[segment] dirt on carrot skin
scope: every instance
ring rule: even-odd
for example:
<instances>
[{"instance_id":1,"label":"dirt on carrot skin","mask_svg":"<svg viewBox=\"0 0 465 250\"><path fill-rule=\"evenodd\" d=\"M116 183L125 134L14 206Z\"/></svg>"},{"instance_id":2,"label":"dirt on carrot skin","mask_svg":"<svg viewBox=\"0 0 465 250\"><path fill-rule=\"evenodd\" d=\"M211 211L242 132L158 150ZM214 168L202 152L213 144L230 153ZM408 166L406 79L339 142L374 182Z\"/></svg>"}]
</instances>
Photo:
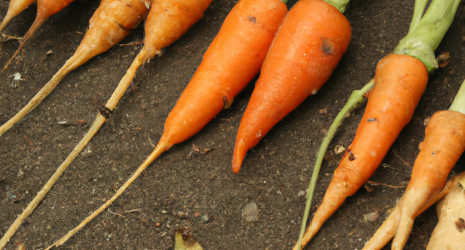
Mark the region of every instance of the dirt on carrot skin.
<instances>
[{"instance_id":1,"label":"dirt on carrot skin","mask_svg":"<svg viewBox=\"0 0 465 250\"><path fill-rule=\"evenodd\" d=\"M161 156L144 173L113 205L60 249L172 249L174 233L177 228L189 226L195 238L206 249L273 249L290 249L297 241L304 204L304 192L307 188L319 144L325 135L319 131L327 129L353 90L360 88L373 77L377 61L390 52L407 32L414 2L375 0L371 1L353 0L345 13L352 26L353 34L349 49L330 79L315 96L311 97L274 127L258 145L249 151L241 172L237 177L231 170L231 158L238 126L253 88L252 83L236 97L230 109L223 111L198 134ZM6 249L15 249L15 242L23 243L29 249L42 249L61 237L110 197L150 153L161 135L166 118L201 61L201 57L216 34L227 14L237 1L218 0L213 2L202 19L160 56L140 69L133 83L107 122L11 240ZM45 101L21 122L0 137L0 234L4 233L85 133L99 110L108 98L142 46L115 47L91 60L67 76ZM53 75L74 52L87 29L88 22L99 1L77 0L67 8L49 19L23 49L18 60L0 77L0 123L4 123L22 107ZM404 185L408 182L415 158L419 151L417 146L424 136L424 121L437 110L448 109L465 75L463 7L436 52L450 52L451 62L430 77L430 81L411 122L400 135L383 162L390 166L378 169L369 180L392 185ZM389 210L403 194L403 189L393 189L382 186L371 186L373 192L361 189L342 206L325 224L309 245L316 249L361 249L386 217ZM324 161L315 198L316 203L320 202L341 157L333 152L336 145L348 146L363 113L361 109L352 113L338 132ZM416 219L406 250L424 249L437 220L434 209L430 209ZM36 6L32 6L11 21L3 32L10 35L24 34L35 18ZM17 41L0 44L0 65L4 64L19 45ZM252 201L258 206L258 219L252 223L242 219L242 209ZM135 42L144 38L142 25L121 43ZM366 223L363 214L378 212L381 218ZM0 0L0 14L6 13L8 1ZM14 80L14 73L21 73L21 80ZM319 110L326 108L328 112L320 115ZM287 6L292 6L297 1L293 0ZM457 164L463 166L464 159Z\"/></svg>"}]
</instances>

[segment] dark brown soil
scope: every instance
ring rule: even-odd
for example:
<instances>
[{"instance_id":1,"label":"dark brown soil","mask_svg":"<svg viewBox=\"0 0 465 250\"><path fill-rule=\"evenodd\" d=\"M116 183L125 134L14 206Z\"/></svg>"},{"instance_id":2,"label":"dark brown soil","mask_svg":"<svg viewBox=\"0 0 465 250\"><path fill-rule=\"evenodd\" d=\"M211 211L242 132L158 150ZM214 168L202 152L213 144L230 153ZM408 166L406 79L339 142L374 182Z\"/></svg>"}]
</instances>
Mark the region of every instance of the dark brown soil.
<instances>
[{"instance_id":1,"label":"dark brown soil","mask_svg":"<svg viewBox=\"0 0 465 250\"><path fill-rule=\"evenodd\" d=\"M231 108L223 111L198 134L187 141L178 145L155 161L112 206L66 243L61 249L173 249L173 232L180 227L190 227L194 236L205 249L290 249L297 240L305 201L299 194L307 188L318 148L324 136L321 130L327 129L353 90L360 88L373 77L377 62L395 48L398 41L407 33L414 0L353 0L345 13L353 28L353 37L349 49L331 78L316 95L309 98L278 124L247 156L240 174L236 176L231 170L231 157L239 123L253 88L253 82L236 98ZM7 246L8 250L15 249L15 242L24 243L28 249L42 249L62 236L108 199L150 153L162 134L164 121L199 64L205 51L219 29L224 18L237 1L214 0L202 19L179 40L166 49L165 53L140 69L133 83L106 124L69 168ZM67 76L48 98L21 122L0 138L0 235L4 233L82 137L142 46L116 47L91 60ZM0 76L0 123L4 123L23 106L52 76L74 52L87 29L88 21L100 1L77 0L62 12L50 18L30 40L10 69ZM450 52L451 63L430 76L429 84L411 122L403 131L384 160L391 168L380 167L370 180L391 185L404 185L408 182L419 145L424 136L424 121L436 111L448 108L464 78L463 29L463 5L437 53ZM347 201L323 227L307 249L360 249L384 220L388 211L403 194L403 190L373 185L372 193L363 188ZM363 112L362 107L346 119L330 146L321 173L315 198L316 206L320 202L341 156L334 153L335 145L349 146ZM417 218L405 249L424 249L437 220L433 207ZM17 17L3 31L7 34L24 34L33 21L37 9L34 5ZM244 205L251 202L258 204L259 216L256 222L246 222L241 215ZM4 65L18 46L17 41L0 44L0 65ZM142 40L144 34L142 25L122 43ZM379 212L380 218L372 222L365 222L363 214ZM0 0L1 17L7 12L8 0ZM211 148L206 154L192 153L194 144L200 149ZM13 81L12 73L21 72L22 81ZM117 215L133 209L140 210L121 216ZM179 218L178 212L187 213L187 218ZM71 126L59 125L59 121L67 121ZM319 110L326 108L328 113L320 115ZM202 215L208 215L208 221L202 221ZM288 6L293 6L296 0L290 0Z\"/></svg>"}]
</instances>

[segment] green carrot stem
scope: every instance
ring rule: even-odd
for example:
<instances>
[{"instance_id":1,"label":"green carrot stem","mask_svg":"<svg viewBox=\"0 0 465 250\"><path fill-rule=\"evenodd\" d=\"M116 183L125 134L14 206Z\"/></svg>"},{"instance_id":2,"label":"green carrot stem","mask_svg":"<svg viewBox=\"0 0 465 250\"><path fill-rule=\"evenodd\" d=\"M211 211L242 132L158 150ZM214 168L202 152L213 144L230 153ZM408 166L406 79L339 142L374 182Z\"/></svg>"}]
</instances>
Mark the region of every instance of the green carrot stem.
<instances>
[{"instance_id":1,"label":"green carrot stem","mask_svg":"<svg viewBox=\"0 0 465 250\"><path fill-rule=\"evenodd\" d=\"M309 213L314 193L322 162L326 151L330 142L334 136L338 128L341 124L347 113L356 108L357 105L363 101L364 94L368 92L374 85L374 78L369 83L364 86L361 90L357 90L353 91L347 103L339 113L330 127L319 149L310 184L308 190L306 205L302 222L302 225L297 246L301 248L302 243L302 239L304 234Z\"/></svg>"},{"instance_id":2,"label":"green carrot stem","mask_svg":"<svg viewBox=\"0 0 465 250\"><path fill-rule=\"evenodd\" d=\"M417 0L415 1L414 12L411 24L409 28L409 33L413 31L420 21L423 15L426 5L429 1L430 0Z\"/></svg>"},{"instance_id":3,"label":"green carrot stem","mask_svg":"<svg viewBox=\"0 0 465 250\"><path fill-rule=\"evenodd\" d=\"M338 9L341 13L344 13L345 11L346 6L349 2L351 0L322 0L329 4L333 6Z\"/></svg>"},{"instance_id":4,"label":"green carrot stem","mask_svg":"<svg viewBox=\"0 0 465 250\"><path fill-rule=\"evenodd\" d=\"M465 81L464 81L461 86L458 92L455 97L453 102L449 110L461 112L461 113L465 114Z\"/></svg>"},{"instance_id":5,"label":"green carrot stem","mask_svg":"<svg viewBox=\"0 0 465 250\"><path fill-rule=\"evenodd\" d=\"M288 0L279 0L285 4L287 4Z\"/></svg>"},{"instance_id":6,"label":"green carrot stem","mask_svg":"<svg viewBox=\"0 0 465 250\"><path fill-rule=\"evenodd\" d=\"M434 52L439 45L450 26L453 20L460 1L461 0L433 0L427 11L417 24L416 18L412 20L413 28L400 42L394 51L395 54L403 54L412 56L418 59L424 63L429 73L430 73L439 67L435 57ZM415 3L423 4L423 0L420 0ZM415 6L415 10L420 9L422 6ZM417 14L417 19L419 14Z\"/></svg>"}]
</instances>

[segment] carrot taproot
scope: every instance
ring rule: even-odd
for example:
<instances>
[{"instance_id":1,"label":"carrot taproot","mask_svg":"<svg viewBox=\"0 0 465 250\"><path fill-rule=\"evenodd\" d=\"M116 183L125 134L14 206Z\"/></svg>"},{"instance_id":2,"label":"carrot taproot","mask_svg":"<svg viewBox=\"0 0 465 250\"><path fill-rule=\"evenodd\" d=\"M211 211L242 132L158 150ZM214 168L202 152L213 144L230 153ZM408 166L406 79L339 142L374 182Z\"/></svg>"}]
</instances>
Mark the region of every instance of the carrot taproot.
<instances>
[{"instance_id":1,"label":"carrot taproot","mask_svg":"<svg viewBox=\"0 0 465 250\"><path fill-rule=\"evenodd\" d=\"M36 0L11 0L6 14L1 24L0 25L0 33L1 33L3 29L10 21L13 18L19 14L23 11L35 1Z\"/></svg>"},{"instance_id":2,"label":"carrot taproot","mask_svg":"<svg viewBox=\"0 0 465 250\"><path fill-rule=\"evenodd\" d=\"M423 9L416 7L409 32L400 42L392 54L388 55L379 62L376 70L375 81L363 118L357 130L355 138L348 148L335 172L330 184L321 203L303 237L302 244L297 243L293 250L302 249L317 232L325 221L340 207L347 197L353 195L368 179L374 172L405 125L411 120L414 111L426 87L428 79L428 74L437 68L437 62L434 55L434 51L441 41L453 21L459 0L448 0L444 2L434 0L422 18ZM425 6L423 1L417 1L416 5Z\"/></svg>"},{"instance_id":3,"label":"carrot taproot","mask_svg":"<svg viewBox=\"0 0 465 250\"><path fill-rule=\"evenodd\" d=\"M233 171L238 174L247 151L258 143L268 132L272 127L300 104L309 96L315 94L329 78L348 47L351 36L351 27L346 17L335 7L321 0L301 0L290 10L271 47L264 62L261 73L240 124L233 155Z\"/></svg>"},{"instance_id":4,"label":"carrot taproot","mask_svg":"<svg viewBox=\"0 0 465 250\"><path fill-rule=\"evenodd\" d=\"M146 17L151 1L147 0L142 1L138 0L103 0L89 21L89 28L75 53L41 90L30 100L28 104L24 107L13 117L0 127L0 136L35 108L58 84L67 74L97 55L106 51L116 44L129 34Z\"/></svg>"},{"instance_id":5,"label":"carrot taproot","mask_svg":"<svg viewBox=\"0 0 465 250\"><path fill-rule=\"evenodd\" d=\"M168 150L175 144L182 142L198 132L224 108L228 108L236 94L242 90L259 71L271 43L287 12L285 1L273 0L240 0L227 16L219 32L205 53L201 63L171 112L166 121L163 135L154 150L130 178L117 190L116 194L97 210L95 211L75 228L51 246L60 246L90 221L103 211L127 189L131 184L159 155ZM154 5L147 21L149 22Z\"/></svg>"},{"instance_id":6,"label":"carrot taproot","mask_svg":"<svg viewBox=\"0 0 465 250\"><path fill-rule=\"evenodd\" d=\"M89 29L75 53L55 75L29 103L24 109L4 125L0 126L0 136L17 121L18 121L43 100L53 89L65 75L96 55L102 53L121 40L126 36L144 19L148 12L151 1L129 0L103 0L91 19ZM0 240L0 250L4 247L9 240L19 228L24 220L28 217L43 198L66 168L57 171L23 212ZM74 157L66 160L65 163L69 161L66 166L74 159L80 151L79 150ZM90 130L95 134L99 130L92 126ZM85 143L81 149L85 146Z\"/></svg>"},{"instance_id":7,"label":"carrot taproot","mask_svg":"<svg viewBox=\"0 0 465 250\"><path fill-rule=\"evenodd\" d=\"M8 67L13 60L18 54L26 42L44 22L51 16L57 13L66 7L75 0L37 0L37 13L36 18L34 22L29 29L23 39L20 45L16 51L6 64L0 73L0 74L4 72Z\"/></svg>"},{"instance_id":8,"label":"carrot taproot","mask_svg":"<svg viewBox=\"0 0 465 250\"><path fill-rule=\"evenodd\" d=\"M465 192L464 188L465 180L465 172L462 172L451 180L452 184L449 193L439 200L436 206L436 209L439 221L434 230L430 239L426 250L464 249L465 243L465 237L463 237L463 232L465 228L465 210L463 209L465 206Z\"/></svg>"},{"instance_id":9,"label":"carrot taproot","mask_svg":"<svg viewBox=\"0 0 465 250\"><path fill-rule=\"evenodd\" d=\"M425 131L425 139L419 146L420 152L415 162L410 182L404 194L401 199L397 204L394 210L373 236L363 249L368 250L380 249L394 237L392 244L392 249L402 249L406 243L413 226L414 219L443 196L449 192L452 184L450 183L444 187L448 176L457 161L465 150L465 106L463 106L465 99L465 81L455 99L461 101L461 105L455 109L453 104L450 110L436 112L429 121Z\"/></svg>"}]
</instances>

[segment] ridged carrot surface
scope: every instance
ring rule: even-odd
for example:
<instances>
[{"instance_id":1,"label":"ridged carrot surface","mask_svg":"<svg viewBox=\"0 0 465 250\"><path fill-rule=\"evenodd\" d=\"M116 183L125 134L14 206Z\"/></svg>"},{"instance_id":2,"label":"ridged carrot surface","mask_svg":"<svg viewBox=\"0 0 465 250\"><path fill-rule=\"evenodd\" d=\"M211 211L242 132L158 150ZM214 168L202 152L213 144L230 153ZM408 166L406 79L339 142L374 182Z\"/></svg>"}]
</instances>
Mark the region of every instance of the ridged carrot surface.
<instances>
[{"instance_id":1,"label":"ridged carrot surface","mask_svg":"<svg viewBox=\"0 0 465 250\"><path fill-rule=\"evenodd\" d=\"M257 144L268 132L272 127L305 100L309 96L316 93L328 79L346 51L351 37L351 27L345 16L334 7L320 0L301 0L290 10L271 47L264 62L261 73L241 122L237 136L233 158L233 171L238 173L246 153L249 149Z\"/></svg>"},{"instance_id":2,"label":"ridged carrot surface","mask_svg":"<svg viewBox=\"0 0 465 250\"><path fill-rule=\"evenodd\" d=\"M425 139L419 146L420 152L415 162L412 174L411 180L404 194L394 210L363 249L370 250L381 249L395 236L392 245L392 250L398 250L402 249L406 243L412 229L414 220L417 216L449 191L450 186L444 187L448 176L457 161L465 150L465 115L456 111L439 111L432 116L426 128L425 135Z\"/></svg>"},{"instance_id":3,"label":"ridged carrot surface","mask_svg":"<svg viewBox=\"0 0 465 250\"><path fill-rule=\"evenodd\" d=\"M390 54L381 60L376 67L375 84L370 94L365 112L357 130L355 138L347 150L334 174L329 186L321 203L304 235L302 246L305 246L320 228L325 221L340 207L347 197L353 195L359 188L363 186L377 168L403 128L411 119L415 109L426 87L428 79L428 71L422 62L415 58L407 55Z\"/></svg>"}]
</instances>

